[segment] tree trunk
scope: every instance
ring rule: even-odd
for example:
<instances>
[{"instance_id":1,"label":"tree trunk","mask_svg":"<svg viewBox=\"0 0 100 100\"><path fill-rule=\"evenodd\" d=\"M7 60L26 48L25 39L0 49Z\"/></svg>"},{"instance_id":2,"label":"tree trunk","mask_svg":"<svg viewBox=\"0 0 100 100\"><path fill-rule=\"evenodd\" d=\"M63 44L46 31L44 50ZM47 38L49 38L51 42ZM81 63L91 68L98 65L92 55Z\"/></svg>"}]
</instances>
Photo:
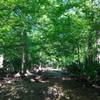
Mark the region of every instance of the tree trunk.
<instances>
[{"instance_id":1,"label":"tree trunk","mask_svg":"<svg viewBox=\"0 0 100 100\"><path fill-rule=\"evenodd\" d=\"M22 73L26 71L26 69L28 61L28 51L27 38L27 33L24 31L22 35L22 41L24 45L23 44L22 51L22 64L21 71Z\"/></svg>"},{"instance_id":2,"label":"tree trunk","mask_svg":"<svg viewBox=\"0 0 100 100\"><path fill-rule=\"evenodd\" d=\"M78 43L77 45L77 49L78 61L78 67L80 67L80 49Z\"/></svg>"},{"instance_id":3,"label":"tree trunk","mask_svg":"<svg viewBox=\"0 0 100 100\"><path fill-rule=\"evenodd\" d=\"M98 31L96 31L97 35L96 33L97 37L96 35L97 39L96 37L97 41L96 46L97 52L97 56L96 54L97 58L97 62L99 62L100 64L100 32Z\"/></svg>"},{"instance_id":4,"label":"tree trunk","mask_svg":"<svg viewBox=\"0 0 100 100\"><path fill-rule=\"evenodd\" d=\"M88 40L88 57L87 55L88 61L88 65L91 65L93 61L93 54L92 49L93 51L93 44L92 35L93 34L89 33ZM92 31L91 30L91 32L92 32Z\"/></svg>"}]
</instances>

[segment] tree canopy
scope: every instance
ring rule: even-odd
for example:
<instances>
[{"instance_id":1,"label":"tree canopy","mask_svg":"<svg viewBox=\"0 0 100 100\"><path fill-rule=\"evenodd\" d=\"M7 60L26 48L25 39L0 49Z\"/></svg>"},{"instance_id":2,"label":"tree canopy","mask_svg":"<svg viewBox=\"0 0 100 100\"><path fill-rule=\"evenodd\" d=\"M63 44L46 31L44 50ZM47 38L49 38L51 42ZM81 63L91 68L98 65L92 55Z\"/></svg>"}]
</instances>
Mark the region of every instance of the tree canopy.
<instances>
[{"instance_id":1,"label":"tree canopy","mask_svg":"<svg viewBox=\"0 0 100 100\"><path fill-rule=\"evenodd\" d=\"M22 69L24 69L35 64L41 64L45 66L60 67L66 67L73 64L73 63L77 63L78 65L76 66L81 66L80 64L82 64L82 71L84 69L83 65L89 73L92 68L93 73L95 68L96 69L97 69L96 65L94 69L94 62L100 62L99 51L99 44L98 44L100 29L100 4L99 0L44 0L5 0L1 0L0 3L0 53L4 55L5 59L10 60L8 61L13 60L19 58L23 64L21 65ZM93 67L90 66L93 65Z\"/></svg>"}]
</instances>

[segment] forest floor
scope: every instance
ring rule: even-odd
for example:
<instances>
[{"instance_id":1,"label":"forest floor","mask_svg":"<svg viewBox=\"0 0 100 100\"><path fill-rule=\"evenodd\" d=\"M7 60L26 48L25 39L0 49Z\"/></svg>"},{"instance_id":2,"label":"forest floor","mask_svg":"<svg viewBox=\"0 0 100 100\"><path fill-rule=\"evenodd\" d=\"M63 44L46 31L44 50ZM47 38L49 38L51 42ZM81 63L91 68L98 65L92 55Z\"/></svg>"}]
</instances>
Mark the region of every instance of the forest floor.
<instances>
[{"instance_id":1,"label":"forest floor","mask_svg":"<svg viewBox=\"0 0 100 100\"><path fill-rule=\"evenodd\" d=\"M38 76L42 76L42 81L37 81L35 82L31 80L31 81L27 79L16 78L16 80L11 79L7 79L0 81L0 100L100 100L100 88L95 88L91 86L86 86L82 84L84 83L79 82L74 80L69 77L65 77L66 75L59 71L48 71ZM44 80L43 78L44 76Z\"/></svg>"}]
</instances>

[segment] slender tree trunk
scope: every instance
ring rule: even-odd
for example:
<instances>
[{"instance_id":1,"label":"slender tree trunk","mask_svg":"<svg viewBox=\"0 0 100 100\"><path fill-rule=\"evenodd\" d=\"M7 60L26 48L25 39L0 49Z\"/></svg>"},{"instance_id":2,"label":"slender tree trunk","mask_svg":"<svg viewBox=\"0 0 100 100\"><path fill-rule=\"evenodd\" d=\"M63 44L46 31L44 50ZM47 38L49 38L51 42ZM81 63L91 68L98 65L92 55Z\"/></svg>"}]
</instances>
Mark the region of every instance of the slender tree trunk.
<instances>
[{"instance_id":1,"label":"slender tree trunk","mask_svg":"<svg viewBox=\"0 0 100 100\"><path fill-rule=\"evenodd\" d=\"M80 68L80 49L78 43L77 45L77 49L78 61L78 65Z\"/></svg>"},{"instance_id":2,"label":"slender tree trunk","mask_svg":"<svg viewBox=\"0 0 100 100\"><path fill-rule=\"evenodd\" d=\"M95 13L93 12L89 13L91 14L87 13L87 18L89 19L89 23L91 27L88 37L88 47L87 45L88 49L88 53L87 57L88 63L87 61L87 66L91 66L91 65L93 62L93 43L94 45L93 41L94 43L93 38L93 36L94 32L93 34L94 30L94 23ZM93 4L94 0L92 0L89 2ZM92 8L93 10L93 5ZM89 15L88 16L88 14L89 14Z\"/></svg>"},{"instance_id":3,"label":"slender tree trunk","mask_svg":"<svg viewBox=\"0 0 100 100\"><path fill-rule=\"evenodd\" d=\"M97 59L97 63L98 61L100 64L100 32L98 31L96 31L96 36L97 34L96 38L97 40L96 47L97 51L96 54L97 58L96 56Z\"/></svg>"},{"instance_id":4,"label":"slender tree trunk","mask_svg":"<svg viewBox=\"0 0 100 100\"><path fill-rule=\"evenodd\" d=\"M89 33L88 40L88 57L87 55L88 61L88 65L91 65L93 61L93 51L92 53L93 47L93 42L92 37L92 33Z\"/></svg>"},{"instance_id":5,"label":"slender tree trunk","mask_svg":"<svg viewBox=\"0 0 100 100\"><path fill-rule=\"evenodd\" d=\"M22 51L22 64L21 71L22 73L25 72L26 68L27 68L28 58L28 51L27 38L27 33L24 31L22 35L22 39L24 39L22 41L24 45L23 44Z\"/></svg>"}]
</instances>

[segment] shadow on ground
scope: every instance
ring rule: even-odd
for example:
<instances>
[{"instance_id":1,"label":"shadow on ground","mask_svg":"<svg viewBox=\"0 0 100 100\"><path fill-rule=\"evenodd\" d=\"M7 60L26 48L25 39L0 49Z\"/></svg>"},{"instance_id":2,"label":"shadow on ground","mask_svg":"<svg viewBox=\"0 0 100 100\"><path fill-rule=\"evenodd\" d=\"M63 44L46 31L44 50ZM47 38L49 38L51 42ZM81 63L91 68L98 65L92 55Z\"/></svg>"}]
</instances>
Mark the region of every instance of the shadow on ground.
<instances>
[{"instance_id":1,"label":"shadow on ground","mask_svg":"<svg viewBox=\"0 0 100 100\"><path fill-rule=\"evenodd\" d=\"M60 74L57 72L52 72L54 73L52 74L51 72L47 72L45 75L49 77L47 78L46 78L44 82L32 82L28 80L25 80L19 79L10 83L6 83L5 81L1 81L0 84L0 100L100 100L100 89L96 89L90 86L85 86L79 82L78 82L74 80L72 80L68 77L62 77L64 76ZM56 75L53 75L53 74L56 73ZM48 75L46 74L49 73Z\"/></svg>"}]
</instances>

